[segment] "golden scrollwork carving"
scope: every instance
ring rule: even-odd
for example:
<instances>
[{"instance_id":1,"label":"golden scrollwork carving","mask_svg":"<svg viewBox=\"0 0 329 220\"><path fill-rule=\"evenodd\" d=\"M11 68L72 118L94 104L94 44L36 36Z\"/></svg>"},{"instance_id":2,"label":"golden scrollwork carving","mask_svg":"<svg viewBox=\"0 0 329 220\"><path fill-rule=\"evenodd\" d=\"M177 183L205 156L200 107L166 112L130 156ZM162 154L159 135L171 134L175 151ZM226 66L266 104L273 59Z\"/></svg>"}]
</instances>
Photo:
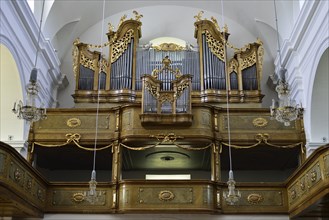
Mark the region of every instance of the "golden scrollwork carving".
<instances>
[{"instance_id":1,"label":"golden scrollwork carving","mask_svg":"<svg viewBox=\"0 0 329 220\"><path fill-rule=\"evenodd\" d=\"M180 51L185 50L185 47L179 45L174 43L163 43L159 45L152 46L152 48L158 51Z\"/></svg>"},{"instance_id":2,"label":"golden scrollwork carving","mask_svg":"<svg viewBox=\"0 0 329 220\"><path fill-rule=\"evenodd\" d=\"M145 87L153 97L157 98L158 97L158 93L157 88L156 86L149 82L145 82Z\"/></svg>"},{"instance_id":3,"label":"golden scrollwork carving","mask_svg":"<svg viewBox=\"0 0 329 220\"><path fill-rule=\"evenodd\" d=\"M196 19L196 23L197 22L202 20L202 16L204 12L205 11L201 11L196 15L193 17Z\"/></svg>"},{"instance_id":4,"label":"golden scrollwork carving","mask_svg":"<svg viewBox=\"0 0 329 220\"><path fill-rule=\"evenodd\" d=\"M256 57L256 51L253 51L251 55L248 56L243 59L242 58L242 63L240 63L241 67L241 70L245 69L252 66L257 62Z\"/></svg>"},{"instance_id":5,"label":"golden scrollwork carving","mask_svg":"<svg viewBox=\"0 0 329 220\"><path fill-rule=\"evenodd\" d=\"M80 193L74 193L72 196L72 201L79 204L80 203L84 201L86 197L87 196L83 193L79 192Z\"/></svg>"},{"instance_id":6,"label":"golden scrollwork carving","mask_svg":"<svg viewBox=\"0 0 329 220\"><path fill-rule=\"evenodd\" d=\"M224 47L224 43L215 39L210 33L210 32L206 30L205 32L206 38L206 42L207 42L210 49L213 54L221 60L223 61L225 60Z\"/></svg>"},{"instance_id":7,"label":"golden scrollwork carving","mask_svg":"<svg viewBox=\"0 0 329 220\"><path fill-rule=\"evenodd\" d=\"M67 123L66 123L68 127L73 128L77 127L81 125L81 120L78 118L71 118L67 120Z\"/></svg>"},{"instance_id":8,"label":"golden scrollwork carving","mask_svg":"<svg viewBox=\"0 0 329 220\"><path fill-rule=\"evenodd\" d=\"M95 69L94 62L95 61L89 58L85 55L83 54L85 53L81 53L80 60L80 64L89 69L93 70L94 71Z\"/></svg>"},{"instance_id":9,"label":"golden scrollwork carving","mask_svg":"<svg viewBox=\"0 0 329 220\"><path fill-rule=\"evenodd\" d=\"M186 88L189 88L189 84L190 86L189 82L185 82L177 86L177 90L174 98L177 99L178 99Z\"/></svg>"},{"instance_id":10,"label":"golden scrollwork carving","mask_svg":"<svg viewBox=\"0 0 329 220\"><path fill-rule=\"evenodd\" d=\"M255 205L260 204L264 199L262 195L255 193L251 193L253 194L249 194L247 198L247 200L250 204Z\"/></svg>"},{"instance_id":11,"label":"golden scrollwork carving","mask_svg":"<svg viewBox=\"0 0 329 220\"><path fill-rule=\"evenodd\" d=\"M268 122L265 118L259 117L257 118L255 118L252 122L255 127L265 127L268 123Z\"/></svg>"},{"instance_id":12,"label":"golden scrollwork carving","mask_svg":"<svg viewBox=\"0 0 329 220\"><path fill-rule=\"evenodd\" d=\"M161 103L167 102L172 103L175 101L175 98L172 92L161 92L161 95L160 92L157 98L157 100Z\"/></svg>"},{"instance_id":13,"label":"golden scrollwork carving","mask_svg":"<svg viewBox=\"0 0 329 220\"><path fill-rule=\"evenodd\" d=\"M170 201L174 199L175 197L174 193L168 190L163 190L162 192L161 190L158 196L159 200L163 201L167 202L165 201Z\"/></svg>"},{"instance_id":14,"label":"golden scrollwork carving","mask_svg":"<svg viewBox=\"0 0 329 220\"><path fill-rule=\"evenodd\" d=\"M234 58L233 58L229 61L228 68L228 72L229 74L233 72L238 73L238 65L239 67L238 61Z\"/></svg>"},{"instance_id":15,"label":"golden scrollwork carving","mask_svg":"<svg viewBox=\"0 0 329 220\"><path fill-rule=\"evenodd\" d=\"M107 73L107 70L109 65L107 61L107 60L102 58L100 64L100 68L101 72L103 72Z\"/></svg>"},{"instance_id":16,"label":"golden scrollwork carving","mask_svg":"<svg viewBox=\"0 0 329 220\"><path fill-rule=\"evenodd\" d=\"M123 37L112 44L112 50L111 59L111 63L114 63L124 52L128 47L128 45L131 41L132 38L134 34L134 30L133 29L129 29L124 35Z\"/></svg>"}]
</instances>

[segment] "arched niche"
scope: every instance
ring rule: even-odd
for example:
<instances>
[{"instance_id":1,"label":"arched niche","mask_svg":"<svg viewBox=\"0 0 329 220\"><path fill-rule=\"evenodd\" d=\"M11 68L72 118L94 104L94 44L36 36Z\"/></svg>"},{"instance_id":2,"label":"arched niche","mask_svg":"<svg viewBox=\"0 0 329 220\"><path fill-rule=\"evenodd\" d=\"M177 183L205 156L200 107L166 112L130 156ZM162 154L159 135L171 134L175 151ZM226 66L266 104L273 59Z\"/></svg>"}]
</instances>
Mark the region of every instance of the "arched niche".
<instances>
[{"instance_id":1,"label":"arched niche","mask_svg":"<svg viewBox=\"0 0 329 220\"><path fill-rule=\"evenodd\" d=\"M24 143L24 121L17 119L16 115L12 113L12 109L15 101L19 100L23 100L22 88L20 76L17 64L12 54L8 48L4 44L0 44L0 64L0 111L0 140L9 144L14 147L19 151L23 147Z\"/></svg>"},{"instance_id":2,"label":"arched niche","mask_svg":"<svg viewBox=\"0 0 329 220\"><path fill-rule=\"evenodd\" d=\"M311 136L310 138L312 143L319 143L319 146L329 142L329 100L328 96L329 92L329 68L328 64L329 58L329 49L328 47L322 55L319 63L317 67L313 87L311 103Z\"/></svg>"}]
</instances>

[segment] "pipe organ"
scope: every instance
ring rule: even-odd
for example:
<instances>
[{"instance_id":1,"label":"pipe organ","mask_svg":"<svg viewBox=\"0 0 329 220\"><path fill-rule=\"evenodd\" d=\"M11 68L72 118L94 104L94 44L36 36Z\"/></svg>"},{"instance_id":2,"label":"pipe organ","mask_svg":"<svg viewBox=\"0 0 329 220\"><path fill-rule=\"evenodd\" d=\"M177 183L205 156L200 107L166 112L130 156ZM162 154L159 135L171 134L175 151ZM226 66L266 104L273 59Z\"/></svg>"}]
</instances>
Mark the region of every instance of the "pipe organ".
<instances>
[{"instance_id":1,"label":"pipe organ","mask_svg":"<svg viewBox=\"0 0 329 220\"><path fill-rule=\"evenodd\" d=\"M262 72L263 46L261 40L247 45L243 48L236 48L228 42L229 34L226 26L221 29L217 23L216 19L212 17L211 20L202 19L200 14L195 23L195 37L199 46L194 48L177 45L173 43L166 43L148 46L139 45L139 40L141 36L141 28L140 15L134 19L125 20L126 16L121 18L117 31L113 31L113 26L108 30L108 42L95 48L108 47L109 53L101 56L99 51L90 51L93 46L76 41L74 45L74 71L76 78L76 90L73 96L76 103L96 102L98 96L100 103L116 103L120 102L133 103L140 103L145 102L153 107L143 105L145 111L160 113L155 108L156 103L154 94L145 94L143 85L151 82L160 84L159 91L173 91L173 81L178 80L174 74L159 74L156 79L150 79L155 70L163 69L163 60L167 57L170 61L170 69L177 70L182 74L190 75L191 84L189 90L191 90L191 99L184 93L180 96L182 100L178 101L176 111L186 112L183 102L192 100L196 102L226 103L227 92L229 97L229 102L236 103L261 103L262 97L260 83ZM161 109L162 113L174 113L171 105L164 101L161 106L166 106L167 110ZM227 53L228 49L234 49L234 56L229 59Z\"/></svg>"}]
</instances>

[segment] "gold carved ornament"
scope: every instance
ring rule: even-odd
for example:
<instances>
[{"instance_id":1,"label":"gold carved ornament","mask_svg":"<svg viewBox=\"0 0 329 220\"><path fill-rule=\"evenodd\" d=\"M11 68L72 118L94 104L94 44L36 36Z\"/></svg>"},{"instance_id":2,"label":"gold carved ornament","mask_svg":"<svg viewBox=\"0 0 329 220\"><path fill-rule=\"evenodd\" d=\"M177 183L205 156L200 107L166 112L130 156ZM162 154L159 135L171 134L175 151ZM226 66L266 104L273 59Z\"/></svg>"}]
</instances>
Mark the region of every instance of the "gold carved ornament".
<instances>
[{"instance_id":1,"label":"gold carved ornament","mask_svg":"<svg viewBox=\"0 0 329 220\"><path fill-rule=\"evenodd\" d=\"M254 205L261 204L259 203L263 202L264 199L262 195L255 193L251 193L253 194L249 194L247 198L247 200L250 204Z\"/></svg>"},{"instance_id":2,"label":"gold carved ornament","mask_svg":"<svg viewBox=\"0 0 329 220\"><path fill-rule=\"evenodd\" d=\"M224 41L222 36L221 35L221 40L223 41L219 41L214 38L210 33L209 31L205 30L206 40L211 51L216 57L223 61L225 61L224 44L225 43L221 42Z\"/></svg>"},{"instance_id":3,"label":"gold carved ornament","mask_svg":"<svg viewBox=\"0 0 329 220\"><path fill-rule=\"evenodd\" d=\"M159 142L153 145L142 147L131 147L126 145L122 143L119 144L127 149L139 151L148 149L153 148L159 145L164 144L172 144L180 148L187 150L204 150L214 145L215 144L211 143L208 145L204 147L187 147L180 145L174 142L178 139L182 139L184 137L178 136L177 137L174 133L170 133L168 134L150 135L150 137L152 137L156 138Z\"/></svg>"},{"instance_id":4,"label":"gold carved ornament","mask_svg":"<svg viewBox=\"0 0 329 220\"><path fill-rule=\"evenodd\" d=\"M86 56L82 53L81 52L80 63L81 65L85 67L94 71L95 69L94 62L95 61L91 59Z\"/></svg>"},{"instance_id":5,"label":"gold carved ornament","mask_svg":"<svg viewBox=\"0 0 329 220\"><path fill-rule=\"evenodd\" d=\"M112 45L111 63L114 63L124 52L128 47L129 42L130 43L132 38L134 34L134 30L133 29L129 29L122 38L114 42Z\"/></svg>"},{"instance_id":6,"label":"gold carved ornament","mask_svg":"<svg viewBox=\"0 0 329 220\"><path fill-rule=\"evenodd\" d=\"M86 147L81 146L79 143L81 136L81 135L77 133L71 134L73 133L69 133L65 135L67 139L65 143L61 144L52 145L50 144L45 144L37 142L33 142L32 144L32 148L30 153L33 153L34 151L34 145L36 144L42 147L46 147L50 148L61 147L65 146L73 142L77 147L84 150L91 151L97 150L98 151L103 150L108 148L113 147L113 143L109 145L99 148L94 149L92 146L92 148Z\"/></svg>"},{"instance_id":7,"label":"gold carved ornament","mask_svg":"<svg viewBox=\"0 0 329 220\"><path fill-rule=\"evenodd\" d=\"M158 196L159 200L167 202L168 201L170 201L174 199L175 197L174 193L168 190L163 190L165 191L160 191L159 195Z\"/></svg>"},{"instance_id":8,"label":"gold carved ornament","mask_svg":"<svg viewBox=\"0 0 329 220\"><path fill-rule=\"evenodd\" d=\"M245 69L252 66L257 62L256 57L256 51L253 51L252 54L247 57L243 59L242 58L242 63L240 63L241 67L241 70Z\"/></svg>"},{"instance_id":9,"label":"gold carved ornament","mask_svg":"<svg viewBox=\"0 0 329 220\"><path fill-rule=\"evenodd\" d=\"M163 43L161 44L156 46L152 46L152 48L158 51L182 51L186 49L186 48L177 44L173 43Z\"/></svg>"},{"instance_id":10,"label":"gold carved ornament","mask_svg":"<svg viewBox=\"0 0 329 220\"><path fill-rule=\"evenodd\" d=\"M66 126L73 128L77 127L81 125L81 120L78 118L71 118L69 119L68 119L66 124L68 125Z\"/></svg>"},{"instance_id":11,"label":"gold carved ornament","mask_svg":"<svg viewBox=\"0 0 329 220\"><path fill-rule=\"evenodd\" d=\"M149 92L153 97L157 98L159 95L157 90L157 86L156 86L151 83L146 81L145 83L145 87L148 92L149 90Z\"/></svg>"},{"instance_id":12,"label":"gold carved ornament","mask_svg":"<svg viewBox=\"0 0 329 220\"><path fill-rule=\"evenodd\" d=\"M268 122L265 118L259 117L260 118L255 118L252 122L255 127L265 127L268 123Z\"/></svg>"},{"instance_id":13,"label":"gold carved ornament","mask_svg":"<svg viewBox=\"0 0 329 220\"><path fill-rule=\"evenodd\" d=\"M220 153L222 152L222 145L223 145L231 147L238 149L246 149L255 147L263 143L269 146L280 148L292 148L300 145L302 153L304 154L303 143L304 142L295 143L297 144L283 145L278 145L272 144L268 142L269 136L270 135L265 133L263 134L260 133L255 135L255 139L257 142L257 143L250 145L236 145L223 142L221 142L220 147L221 148Z\"/></svg>"}]
</instances>

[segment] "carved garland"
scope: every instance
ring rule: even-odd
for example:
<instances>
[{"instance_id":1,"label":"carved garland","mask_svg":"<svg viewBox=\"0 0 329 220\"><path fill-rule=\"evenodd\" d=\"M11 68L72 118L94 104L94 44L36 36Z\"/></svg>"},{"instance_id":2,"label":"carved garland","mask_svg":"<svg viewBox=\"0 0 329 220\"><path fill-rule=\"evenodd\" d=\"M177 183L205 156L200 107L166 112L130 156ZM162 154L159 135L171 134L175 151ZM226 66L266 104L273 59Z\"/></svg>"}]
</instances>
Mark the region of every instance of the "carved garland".
<instances>
[{"instance_id":1,"label":"carved garland","mask_svg":"<svg viewBox=\"0 0 329 220\"><path fill-rule=\"evenodd\" d=\"M128 45L131 41L132 38L134 34L134 30L133 29L129 29L122 38L116 41L112 46L111 63L114 63L124 52L128 47Z\"/></svg>"},{"instance_id":2,"label":"carved garland","mask_svg":"<svg viewBox=\"0 0 329 220\"><path fill-rule=\"evenodd\" d=\"M223 42L217 40L211 35L209 31L206 30L205 32L206 38L206 42L207 42L210 49L213 54L220 59L220 60L225 61L224 46Z\"/></svg>"}]
</instances>

